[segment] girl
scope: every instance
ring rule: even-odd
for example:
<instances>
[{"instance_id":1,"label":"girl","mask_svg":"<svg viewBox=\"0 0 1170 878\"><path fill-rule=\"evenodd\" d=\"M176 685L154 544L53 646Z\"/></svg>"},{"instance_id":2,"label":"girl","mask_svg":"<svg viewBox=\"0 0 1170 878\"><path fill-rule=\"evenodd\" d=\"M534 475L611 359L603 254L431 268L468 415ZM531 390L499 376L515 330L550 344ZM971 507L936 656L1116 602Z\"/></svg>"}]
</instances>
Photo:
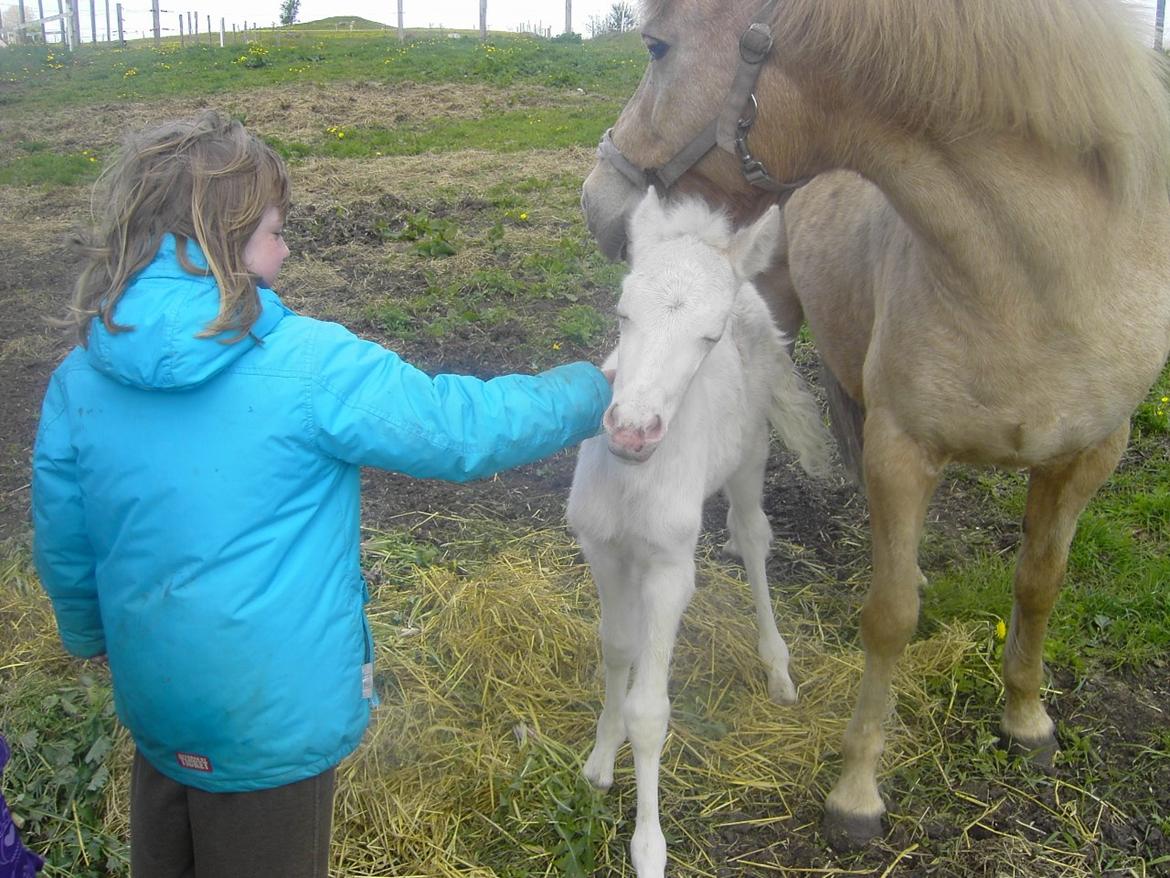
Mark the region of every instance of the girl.
<instances>
[{"instance_id":1,"label":"girl","mask_svg":"<svg viewBox=\"0 0 1170 878\"><path fill-rule=\"evenodd\" d=\"M85 260L71 313L80 343L54 372L46 394L33 458L34 557L66 648L77 657L108 656L118 714L136 742L131 799L131 862L136 878L267 876L318 878L327 875L334 767L359 744L373 702L373 648L362 605L368 599L359 566L359 466L371 465L417 476L469 481L534 460L595 434L611 393L604 375L590 363L568 364L536 376L426 376L381 346L359 339L340 326L293 314L271 289L288 251L281 234L290 196L287 171L276 154L237 122L210 113L147 131L129 141L108 177L108 202L100 230L79 244Z\"/></svg>"}]
</instances>

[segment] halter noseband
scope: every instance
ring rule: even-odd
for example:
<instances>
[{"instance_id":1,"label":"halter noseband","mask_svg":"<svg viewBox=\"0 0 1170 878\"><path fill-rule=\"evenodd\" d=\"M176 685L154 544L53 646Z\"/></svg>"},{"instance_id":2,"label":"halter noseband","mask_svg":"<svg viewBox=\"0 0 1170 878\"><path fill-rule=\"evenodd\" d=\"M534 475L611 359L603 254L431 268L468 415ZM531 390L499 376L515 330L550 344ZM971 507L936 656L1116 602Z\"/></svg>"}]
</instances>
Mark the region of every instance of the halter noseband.
<instances>
[{"instance_id":1,"label":"halter noseband","mask_svg":"<svg viewBox=\"0 0 1170 878\"><path fill-rule=\"evenodd\" d=\"M652 185L666 191L688 170L717 145L736 156L740 162L742 173L749 184L768 191L780 193L790 192L805 184L807 179L786 183L777 181L768 174L762 163L751 155L747 146L747 137L757 117L758 107L754 91L762 65L772 50L773 42L769 20L778 0L768 0L758 11L739 40L740 63L721 113L689 143L666 163L657 168L640 168L623 155L612 139L612 127L606 131L598 146L598 157L608 162L639 189Z\"/></svg>"}]
</instances>

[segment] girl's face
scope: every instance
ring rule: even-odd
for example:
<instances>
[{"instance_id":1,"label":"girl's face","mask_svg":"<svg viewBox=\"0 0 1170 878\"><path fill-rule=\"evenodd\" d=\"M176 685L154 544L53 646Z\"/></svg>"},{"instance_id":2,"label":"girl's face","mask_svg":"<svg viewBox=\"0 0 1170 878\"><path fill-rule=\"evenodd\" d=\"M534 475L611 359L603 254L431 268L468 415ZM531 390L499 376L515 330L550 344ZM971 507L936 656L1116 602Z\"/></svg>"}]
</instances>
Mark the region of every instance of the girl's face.
<instances>
[{"instance_id":1,"label":"girl's face","mask_svg":"<svg viewBox=\"0 0 1170 878\"><path fill-rule=\"evenodd\" d=\"M264 286L271 288L274 284L283 262L290 252L283 238L283 225L284 219L276 207L270 207L265 211L257 228L244 247L244 264L247 270L259 277Z\"/></svg>"}]
</instances>

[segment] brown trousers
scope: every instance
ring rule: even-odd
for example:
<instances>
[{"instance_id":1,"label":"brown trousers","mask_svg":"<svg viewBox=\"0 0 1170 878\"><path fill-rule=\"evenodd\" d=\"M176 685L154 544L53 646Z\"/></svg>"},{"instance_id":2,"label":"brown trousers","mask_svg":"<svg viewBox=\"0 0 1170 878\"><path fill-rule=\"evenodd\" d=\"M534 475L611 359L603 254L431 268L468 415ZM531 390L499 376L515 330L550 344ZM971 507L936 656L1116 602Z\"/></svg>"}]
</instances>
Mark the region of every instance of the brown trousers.
<instances>
[{"instance_id":1,"label":"brown trousers","mask_svg":"<svg viewBox=\"0 0 1170 878\"><path fill-rule=\"evenodd\" d=\"M239 793L211 793L188 787L161 774L136 751L132 768L130 837L132 878L328 878L328 871L335 769L296 783L267 790Z\"/></svg>"}]
</instances>

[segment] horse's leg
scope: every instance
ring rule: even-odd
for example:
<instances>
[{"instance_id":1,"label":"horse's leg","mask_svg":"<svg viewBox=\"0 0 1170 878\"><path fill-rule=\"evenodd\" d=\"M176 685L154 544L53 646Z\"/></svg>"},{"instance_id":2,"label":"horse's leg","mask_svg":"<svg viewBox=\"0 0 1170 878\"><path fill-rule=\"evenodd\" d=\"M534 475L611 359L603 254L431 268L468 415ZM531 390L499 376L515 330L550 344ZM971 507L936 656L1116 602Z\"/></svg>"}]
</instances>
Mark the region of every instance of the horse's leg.
<instances>
[{"instance_id":1,"label":"horse's leg","mask_svg":"<svg viewBox=\"0 0 1170 878\"><path fill-rule=\"evenodd\" d=\"M1129 438L1128 422L1101 443L1058 466L1038 467L1031 470L1024 524L1024 535L1016 567L1012 616L1004 652L1003 667L1006 699L1001 728L1007 742L1029 752L1039 764L1050 764L1057 747L1053 723L1039 698L1043 675L1042 650L1049 617L1064 576L1069 549L1081 511L1114 470Z\"/></svg>"},{"instance_id":2,"label":"horse's leg","mask_svg":"<svg viewBox=\"0 0 1170 878\"><path fill-rule=\"evenodd\" d=\"M632 860L638 878L660 878L665 874L666 844L659 822L658 784L661 753L667 733L670 710L668 691L669 668L680 620L694 590L694 562L692 545L692 555L660 558L647 573L643 585L643 593L647 641L637 660L634 680L625 703L625 723L634 756L637 793L636 825L630 847Z\"/></svg>"},{"instance_id":3,"label":"horse's leg","mask_svg":"<svg viewBox=\"0 0 1170 878\"><path fill-rule=\"evenodd\" d=\"M864 469L870 509L872 552L872 583L861 614L861 636L865 651L865 664L858 700L844 736L842 773L825 803L825 833L834 847L856 847L880 833L885 807L877 787L876 772L883 745L882 724L887 712L894 669L916 626L919 608L917 551L927 506L941 472L941 465L897 426L892 417L884 411L873 411L866 417L864 440Z\"/></svg>"},{"instance_id":4,"label":"horse's leg","mask_svg":"<svg viewBox=\"0 0 1170 878\"><path fill-rule=\"evenodd\" d=\"M772 537L772 530L762 507L763 480L768 450L766 432L748 449L740 466L727 482L725 489L729 502L727 525L732 544L741 558L754 597L758 635L758 652L767 670L769 695L774 701L785 704L794 704L798 697L788 670L789 650L777 628L768 585L765 566Z\"/></svg>"},{"instance_id":5,"label":"horse's leg","mask_svg":"<svg viewBox=\"0 0 1170 878\"><path fill-rule=\"evenodd\" d=\"M624 713L630 671L645 641L642 605L638 582L634 581L628 561L618 557L607 547L590 547L592 551L587 552L593 577L598 588L601 610L600 633L605 671L605 694L604 705L597 724L595 744L583 768L583 774L593 786L606 791L612 785L614 761L618 750L627 737Z\"/></svg>"}]
</instances>

